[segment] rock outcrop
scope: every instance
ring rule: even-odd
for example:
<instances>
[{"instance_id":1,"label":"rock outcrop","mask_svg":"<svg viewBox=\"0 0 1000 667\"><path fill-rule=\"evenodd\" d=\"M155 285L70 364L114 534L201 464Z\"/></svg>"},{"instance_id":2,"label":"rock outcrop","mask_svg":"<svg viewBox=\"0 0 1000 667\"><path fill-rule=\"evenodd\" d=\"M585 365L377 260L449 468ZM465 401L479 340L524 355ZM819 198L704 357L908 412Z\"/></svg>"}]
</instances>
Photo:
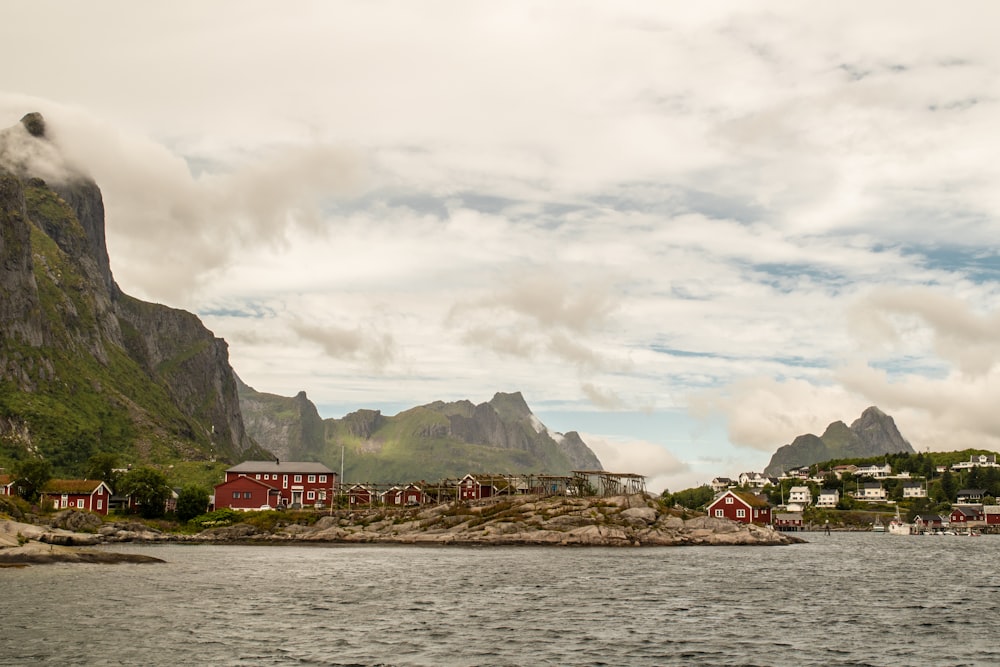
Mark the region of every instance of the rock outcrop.
<instances>
[{"instance_id":1,"label":"rock outcrop","mask_svg":"<svg viewBox=\"0 0 1000 667\"><path fill-rule=\"evenodd\" d=\"M892 417L873 406L868 408L848 427L842 420L831 423L822 436L807 434L799 436L791 443L779 448L764 471L766 475L777 476L792 468L810 465L838 458L861 458L901 452L914 453L912 446L899 432Z\"/></svg>"},{"instance_id":2,"label":"rock outcrop","mask_svg":"<svg viewBox=\"0 0 1000 667\"><path fill-rule=\"evenodd\" d=\"M128 297L115 283L106 246L103 198L97 183L64 161L40 114L27 114L20 125L0 131L0 415L0 447L13 457L40 456L52 460L58 470L71 473L92 453L113 448L130 462L145 463L154 449L165 458L238 460L257 448L245 432L226 342L216 337L192 314Z\"/></svg>"}]
</instances>

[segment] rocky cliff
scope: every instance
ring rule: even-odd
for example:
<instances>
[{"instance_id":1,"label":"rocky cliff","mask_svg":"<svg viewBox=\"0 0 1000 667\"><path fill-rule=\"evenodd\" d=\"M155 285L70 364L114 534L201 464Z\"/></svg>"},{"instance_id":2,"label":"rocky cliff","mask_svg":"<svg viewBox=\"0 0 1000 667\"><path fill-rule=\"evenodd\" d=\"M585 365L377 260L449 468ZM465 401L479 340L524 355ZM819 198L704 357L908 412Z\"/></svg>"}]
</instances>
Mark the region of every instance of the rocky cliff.
<instances>
[{"instance_id":1,"label":"rocky cliff","mask_svg":"<svg viewBox=\"0 0 1000 667\"><path fill-rule=\"evenodd\" d=\"M144 463L217 457L237 461L256 447L244 429L226 343L212 335L194 315L157 304L144 303L121 292L113 278L105 242L104 204L96 182L65 163L47 135L45 121L39 114L27 114L21 124L0 132L0 417L0 465L35 455L49 459L62 474L75 473L94 452L116 452L129 462Z\"/></svg>"},{"instance_id":2,"label":"rocky cliff","mask_svg":"<svg viewBox=\"0 0 1000 667\"><path fill-rule=\"evenodd\" d=\"M766 475L777 476L789 469L840 458L861 458L901 452L914 453L913 447L900 435L893 418L873 406L868 408L849 427L842 421L831 422L822 436L807 434L798 436L789 444L778 448L765 470Z\"/></svg>"},{"instance_id":3,"label":"rocky cliff","mask_svg":"<svg viewBox=\"0 0 1000 667\"><path fill-rule=\"evenodd\" d=\"M375 410L358 410L339 419L321 420L314 406L302 391L294 398L264 394L242 384L240 391L241 405L249 433L257 442L280 457L290 459L320 460L338 471L343 455L346 480L362 482L401 482L462 476L470 472L546 472L552 474L567 474L570 470L601 469L601 463L576 432L562 434L550 432L534 415L520 393L497 393L491 401L476 405L467 400L447 403L439 401L410 409L393 416L386 416Z\"/></svg>"}]
</instances>

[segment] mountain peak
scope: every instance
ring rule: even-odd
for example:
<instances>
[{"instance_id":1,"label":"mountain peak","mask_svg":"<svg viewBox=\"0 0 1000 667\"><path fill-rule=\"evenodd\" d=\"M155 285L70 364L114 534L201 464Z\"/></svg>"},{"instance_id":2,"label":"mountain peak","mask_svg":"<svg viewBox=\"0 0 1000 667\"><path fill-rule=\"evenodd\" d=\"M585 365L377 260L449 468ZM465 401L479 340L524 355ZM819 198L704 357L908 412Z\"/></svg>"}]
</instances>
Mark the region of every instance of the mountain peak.
<instances>
[{"instance_id":1,"label":"mountain peak","mask_svg":"<svg viewBox=\"0 0 1000 667\"><path fill-rule=\"evenodd\" d=\"M779 475L786 470L838 458L860 458L900 452L914 452L912 446L899 432L893 419L875 406L870 406L849 427L842 421L832 422L820 437L810 434L801 435L795 438L791 444L780 447L772 457L764 472L769 475Z\"/></svg>"},{"instance_id":2,"label":"mountain peak","mask_svg":"<svg viewBox=\"0 0 1000 667\"><path fill-rule=\"evenodd\" d=\"M33 137L44 138L46 131L46 123L44 118L40 112L31 112L23 116L20 121L25 128Z\"/></svg>"}]
</instances>

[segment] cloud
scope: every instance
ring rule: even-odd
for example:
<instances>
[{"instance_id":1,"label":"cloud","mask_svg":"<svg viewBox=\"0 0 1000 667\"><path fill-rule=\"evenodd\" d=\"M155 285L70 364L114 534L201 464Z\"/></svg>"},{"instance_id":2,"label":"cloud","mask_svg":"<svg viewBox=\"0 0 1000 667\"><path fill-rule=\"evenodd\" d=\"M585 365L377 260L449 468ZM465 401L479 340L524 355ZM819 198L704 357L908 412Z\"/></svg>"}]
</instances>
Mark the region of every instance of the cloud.
<instances>
[{"instance_id":1,"label":"cloud","mask_svg":"<svg viewBox=\"0 0 1000 667\"><path fill-rule=\"evenodd\" d=\"M641 474L645 476L647 489L656 492L662 491L670 477L689 472L689 466L676 458L674 454L658 444L646 441L599 435L587 433L581 434L582 438L595 453L605 469L612 472Z\"/></svg>"},{"instance_id":2,"label":"cloud","mask_svg":"<svg viewBox=\"0 0 1000 667\"><path fill-rule=\"evenodd\" d=\"M581 390L591 403L600 408L611 410L620 409L625 407L625 402L612 390L603 390L590 383L582 383Z\"/></svg>"},{"instance_id":3,"label":"cloud","mask_svg":"<svg viewBox=\"0 0 1000 667\"><path fill-rule=\"evenodd\" d=\"M396 358L396 348L394 340L390 334L366 331L359 329L347 329L331 325L321 325L297 321L293 321L291 325L293 331L303 340L320 345L326 355L336 359L362 359L377 369L383 369Z\"/></svg>"}]
</instances>

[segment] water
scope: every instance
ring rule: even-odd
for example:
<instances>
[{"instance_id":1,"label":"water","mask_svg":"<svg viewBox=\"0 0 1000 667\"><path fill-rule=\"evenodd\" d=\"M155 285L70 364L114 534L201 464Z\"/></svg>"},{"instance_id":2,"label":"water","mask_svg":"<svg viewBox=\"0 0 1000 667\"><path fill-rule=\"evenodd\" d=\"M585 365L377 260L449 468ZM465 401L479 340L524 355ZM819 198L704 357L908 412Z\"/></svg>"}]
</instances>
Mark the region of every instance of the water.
<instances>
[{"instance_id":1,"label":"water","mask_svg":"<svg viewBox=\"0 0 1000 667\"><path fill-rule=\"evenodd\" d=\"M481 548L354 546L126 546L118 548L163 557L165 565L60 565L0 570L0 665L790 665L996 665L1000 659L991 631L1000 607L1000 578L995 565L1000 537L905 537L865 534L804 535L811 543L789 547L597 548Z\"/></svg>"}]
</instances>

